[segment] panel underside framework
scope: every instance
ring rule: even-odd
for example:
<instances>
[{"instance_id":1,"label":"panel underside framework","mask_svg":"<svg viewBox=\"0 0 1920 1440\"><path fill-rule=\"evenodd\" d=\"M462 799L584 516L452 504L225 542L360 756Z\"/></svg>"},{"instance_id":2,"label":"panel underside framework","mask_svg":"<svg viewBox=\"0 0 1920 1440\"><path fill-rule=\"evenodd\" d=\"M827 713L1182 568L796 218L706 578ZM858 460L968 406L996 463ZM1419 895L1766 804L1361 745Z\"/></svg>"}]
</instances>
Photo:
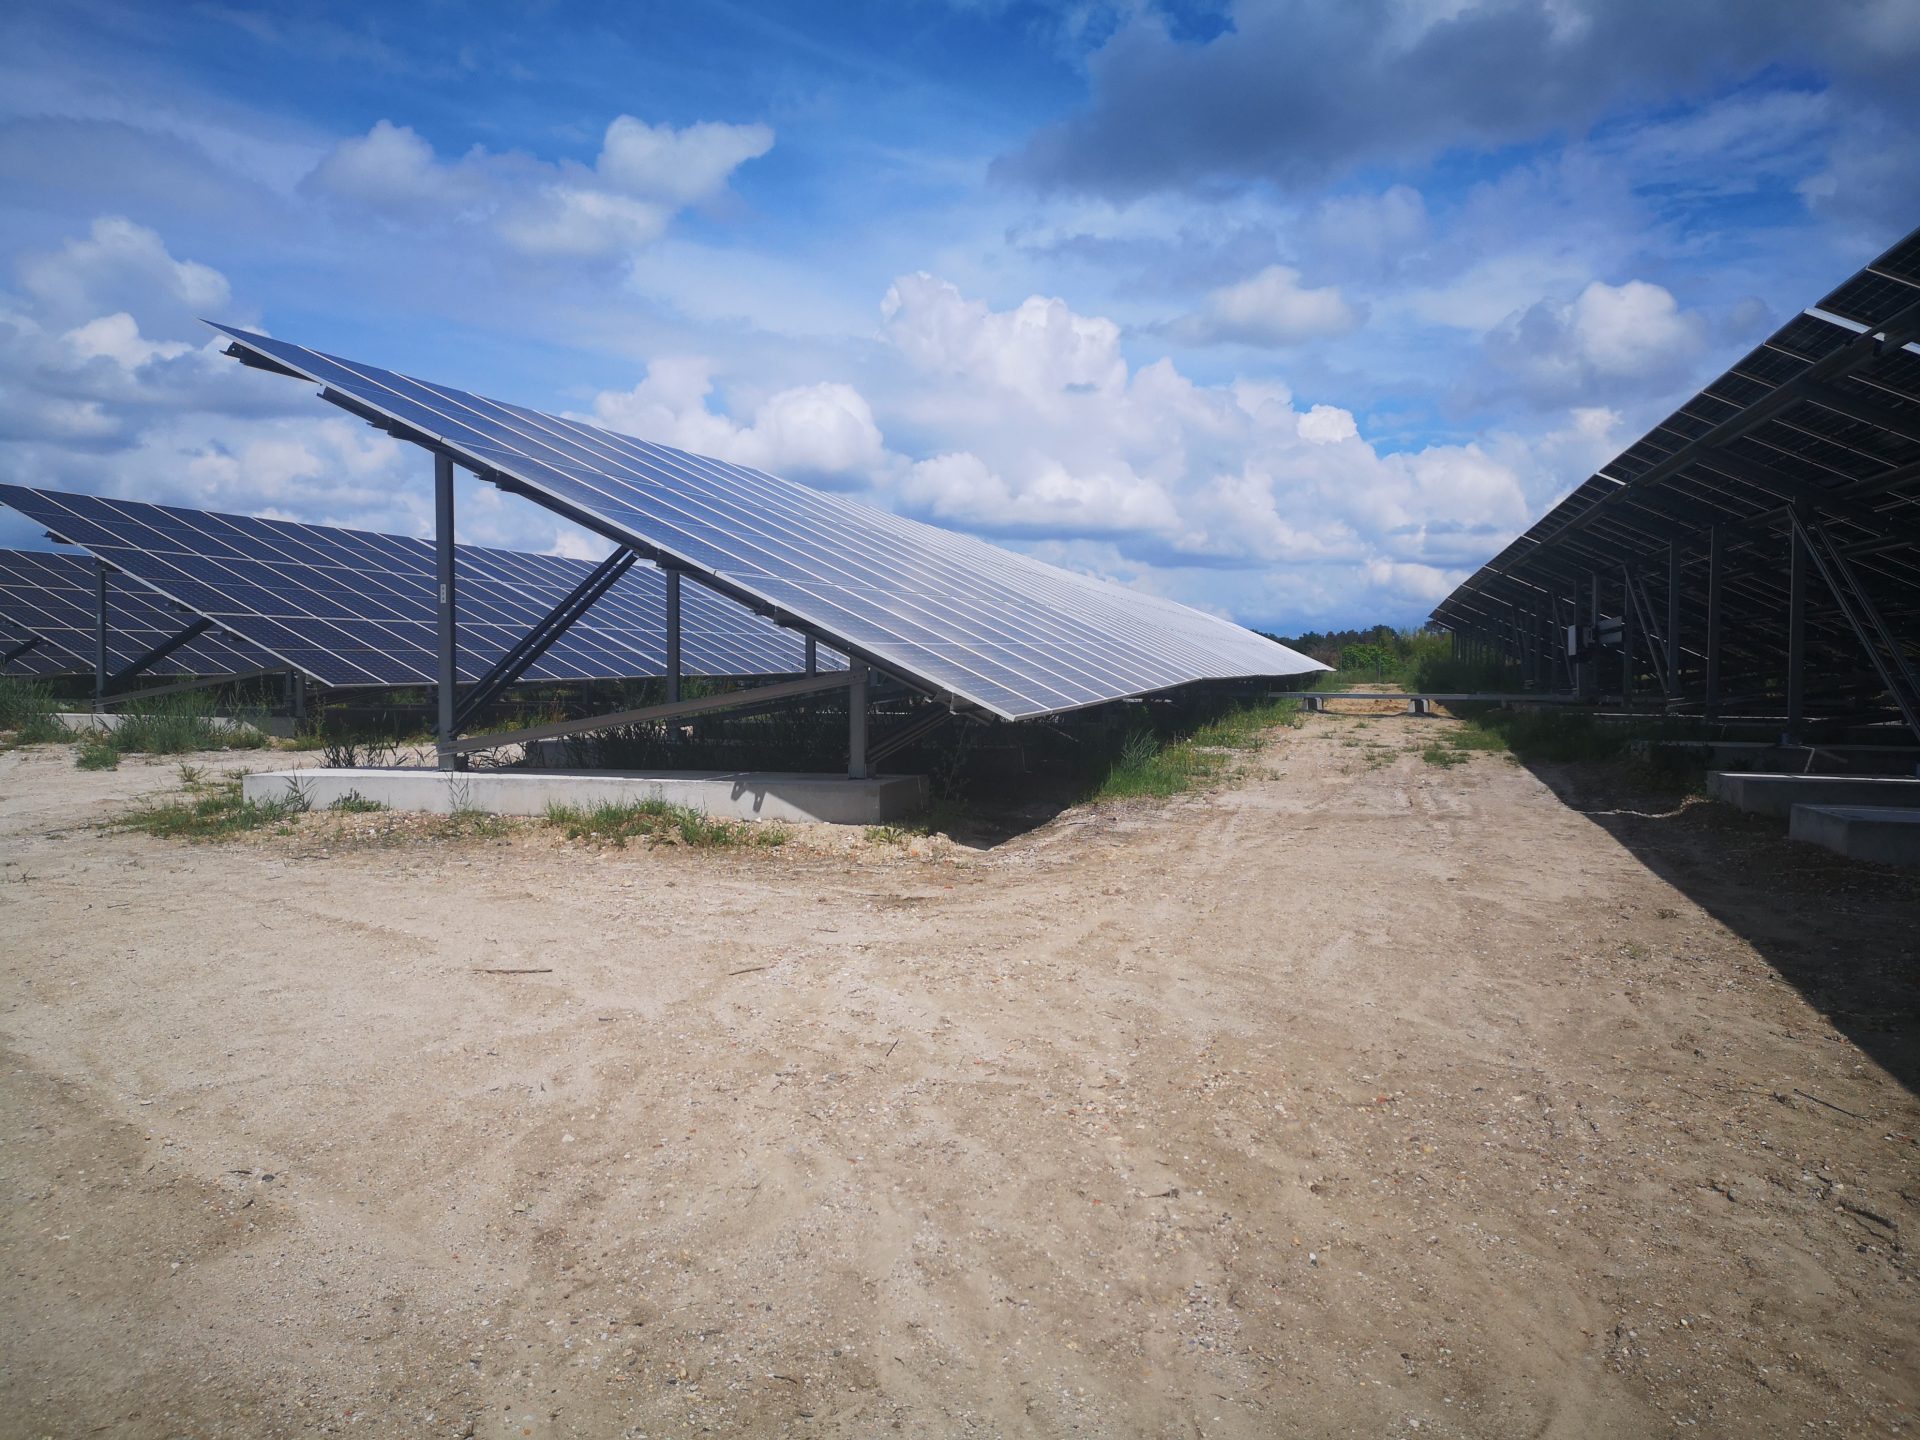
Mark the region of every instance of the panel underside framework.
<instances>
[{"instance_id":1,"label":"panel underside framework","mask_svg":"<svg viewBox=\"0 0 1920 1440\"><path fill-rule=\"evenodd\" d=\"M1565 626L1625 617L1638 649L1603 656L1605 687L1663 697L1669 708L1779 713L1793 686L1810 716L1891 716L1912 708L1910 680L1920 669L1920 346L1920 237L1918 230L1787 324L1573 492L1436 606L1431 620L1536 673L1542 688L1565 685L1573 673L1564 641ZM1793 645L1796 564L1799 569L1799 646Z\"/></svg>"}]
</instances>

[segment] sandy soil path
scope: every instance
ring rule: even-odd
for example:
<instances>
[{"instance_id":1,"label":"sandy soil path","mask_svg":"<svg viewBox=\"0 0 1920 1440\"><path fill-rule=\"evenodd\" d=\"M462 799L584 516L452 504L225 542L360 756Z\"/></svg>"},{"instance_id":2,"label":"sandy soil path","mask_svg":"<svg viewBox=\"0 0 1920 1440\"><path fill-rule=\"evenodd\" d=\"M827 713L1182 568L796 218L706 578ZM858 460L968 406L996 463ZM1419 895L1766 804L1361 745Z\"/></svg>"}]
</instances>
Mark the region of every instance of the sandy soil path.
<instances>
[{"instance_id":1,"label":"sandy soil path","mask_svg":"<svg viewBox=\"0 0 1920 1440\"><path fill-rule=\"evenodd\" d=\"M1916 887L1793 855L1770 831L1567 795L1498 755L1442 770L1416 752L1447 721L1323 716L1277 738L1250 773L1218 793L1141 811L1076 811L993 850L594 851L540 837L405 844L333 830L197 847L97 828L172 766L84 775L57 749L0 755L0 1366L0 1434L245 1436L1120 1435L1736 1436L1899 1433L1920 1403L1920 1158L1914 1034Z\"/></svg>"}]
</instances>

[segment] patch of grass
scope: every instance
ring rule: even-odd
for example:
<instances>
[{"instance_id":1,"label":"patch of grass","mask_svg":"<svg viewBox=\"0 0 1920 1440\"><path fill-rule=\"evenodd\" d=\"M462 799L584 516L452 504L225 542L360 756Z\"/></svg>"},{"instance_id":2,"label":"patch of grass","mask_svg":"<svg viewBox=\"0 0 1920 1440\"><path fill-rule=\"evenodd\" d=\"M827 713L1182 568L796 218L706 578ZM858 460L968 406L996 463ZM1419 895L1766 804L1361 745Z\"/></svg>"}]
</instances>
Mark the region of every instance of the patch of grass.
<instances>
[{"instance_id":1,"label":"patch of grass","mask_svg":"<svg viewBox=\"0 0 1920 1440\"><path fill-rule=\"evenodd\" d=\"M910 833L902 827L890 825L867 826L864 831L865 839L871 844L898 844L904 842Z\"/></svg>"},{"instance_id":2,"label":"patch of grass","mask_svg":"<svg viewBox=\"0 0 1920 1440\"><path fill-rule=\"evenodd\" d=\"M1163 737L1148 730L1138 730L1125 738L1105 777L1089 797L1096 801L1146 797L1164 798L1181 793L1225 772L1230 759L1220 752L1255 750L1273 728L1298 726L1302 721L1298 701L1288 696L1239 706L1199 725L1188 734Z\"/></svg>"},{"instance_id":3,"label":"patch of grass","mask_svg":"<svg viewBox=\"0 0 1920 1440\"><path fill-rule=\"evenodd\" d=\"M464 838L497 839L511 835L516 830L516 818L502 815L471 807L459 807L447 816L441 832L443 838Z\"/></svg>"},{"instance_id":4,"label":"patch of grass","mask_svg":"<svg viewBox=\"0 0 1920 1440\"><path fill-rule=\"evenodd\" d=\"M1508 743L1505 737L1497 730L1475 722L1465 722L1458 728L1448 733L1444 738L1445 743L1458 751L1483 751L1496 752L1508 750Z\"/></svg>"},{"instance_id":5,"label":"patch of grass","mask_svg":"<svg viewBox=\"0 0 1920 1440\"><path fill-rule=\"evenodd\" d=\"M1436 743L1428 746L1421 752L1422 759L1428 764L1447 768L1468 763L1468 756L1460 751Z\"/></svg>"},{"instance_id":6,"label":"patch of grass","mask_svg":"<svg viewBox=\"0 0 1920 1440\"><path fill-rule=\"evenodd\" d=\"M222 724L215 721L207 696L186 693L131 705L112 738L119 749L131 753L176 754L218 749L258 749L266 743L265 736L252 726Z\"/></svg>"},{"instance_id":7,"label":"patch of grass","mask_svg":"<svg viewBox=\"0 0 1920 1440\"><path fill-rule=\"evenodd\" d=\"M326 806L329 811L348 813L370 813L387 811L389 807L382 802L364 797L355 789L351 789Z\"/></svg>"},{"instance_id":8,"label":"patch of grass","mask_svg":"<svg viewBox=\"0 0 1920 1440\"><path fill-rule=\"evenodd\" d=\"M56 706L50 690L41 682L19 677L0 677L0 731L12 731L15 744L47 743L67 738L67 731L53 718Z\"/></svg>"},{"instance_id":9,"label":"patch of grass","mask_svg":"<svg viewBox=\"0 0 1920 1440\"><path fill-rule=\"evenodd\" d=\"M1144 730L1128 737L1094 798L1100 800L1147 797L1163 798L1178 794L1219 773L1225 764L1221 755L1197 748L1190 740L1164 743Z\"/></svg>"},{"instance_id":10,"label":"patch of grass","mask_svg":"<svg viewBox=\"0 0 1920 1440\"><path fill-rule=\"evenodd\" d=\"M1614 721L1603 721L1586 712L1539 709L1488 709L1471 715L1467 728L1489 737L1485 743L1462 748L1507 748L1523 762L1613 761L1623 758L1638 735L1634 726Z\"/></svg>"},{"instance_id":11,"label":"patch of grass","mask_svg":"<svg viewBox=\"0 0 1920 1440\"><path fill-rule=\"evenodd\" d=\"M1238 707L1199 727L1191 737L1191 744L1203 747L1247 750L1258 748L1269 730L1278 727L1296 727L1302 723L1299 702L1291 698L1279 698Z\"/></svg>"},{"instance_id":12,"label":"patch of grass","mask_svg":"<svg viewBox=\"0 0 1920 1440\"><path fill-rule=\"evenodd\" d=\"M317 722L308 719L299 725L292 736L283 738L279 743L279 748L294 751L314 751L324 749L328 743L327 737Z\"/></svg>"},{"instance_id":13,"label":"patch of grass","mask_svg":"<svg viewBox=\"0 0 1920 1440\"><path fill-rule=\"evenodd\" d=\"M260 802L243 798L241 779L231 777L214 783L190 783L183 795L147 803L118 822L118 828L134 830L160 838L183 839L196 842L231 838L248 831L271 826L283 827L294 816L310 808L304 796L294 792L282 799Z\"/></svg>"},{"instance_id":14,"label":"patch of grass","mask_svg":"<svg viewBox=\"0 0 1920 1440\"><path fill-rule=\"evenodd\" d=\"M787 831L776 825L717 819L690 808L656 800L636 802L612 802L590 807L551 805L546 812L547 823L562 828L569 839L586 840L623 848L631 840L644 838L649 844L676 843L698 848L771 847L786 843Z\"/></svg>"},{"instance_id":15,"label":"patch of grass","mask_svg":"<svg viewBox=\"0 0 1920 1440\"><path fill-rule=\"evenodd\" d=\"M110 734L100 731L88 731L79 739L75 752L75 763L78 768L86 770L104 770L117 768L121 757L121 751Z\"/></svg>"}]
</instances>

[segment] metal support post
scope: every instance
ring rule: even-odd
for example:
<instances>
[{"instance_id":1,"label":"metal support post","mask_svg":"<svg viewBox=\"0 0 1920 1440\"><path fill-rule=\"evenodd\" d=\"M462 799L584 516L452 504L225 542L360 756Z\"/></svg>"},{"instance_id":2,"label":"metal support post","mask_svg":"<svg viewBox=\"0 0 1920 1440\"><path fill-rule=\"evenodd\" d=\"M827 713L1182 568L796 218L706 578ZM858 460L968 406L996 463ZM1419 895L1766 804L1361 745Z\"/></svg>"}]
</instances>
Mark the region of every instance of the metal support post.
<instances>
[{"instance_id":1,"label":"metal support post","mask_svg":"<svg viewBox=\"0 0 1920 1440\"><path fill-rule=\"evenodd\" d=\"M94 659L95 679L94 695L96 709L104 700L107 684L108 588L108 571L103 562L95 561L95 655Z\"/></svg>"},{"instance_id":2,"label":"metal support post","mask_svg":"<svg viewBox=\"0 0 1920 1440\"><path fill-rule=\"evenodd\" d=\"M1668 550L1667 628L1665 639L1670 698L1678 699L1681 693L1682 658L1680 642L1680 553L1677 544L1669 543Z\"/></svg>"},{"instance_id":3,"label":"metal support post","mask_svg":"<svg viewBox=\"0 0 1920 1440\"><path fill-rule=\"evenodd\" d=\"M1798 520L1786 531L1789 550L1789 585L1787 627L1786 722L1785 743L1799 743L1804 721L1806 550Z\"/></svg>"},{"instance_id":4,"label":"metal support post","mask_svg":"<svg viewBox=\"0 0 1920 1440\"><path fill-rule=\"evenodd\" d=\"M867 662L850 656L848 698L849 720L849 778L859 780L868 778L867 744L868 734L867 696L869 675Z\"/></svg>"},{"instance_id":5,"label":"metal support post","mask_svg":"<svg viewBox=\"0 0 1920 1440\"><path fill-rule=\"evenodd\" d=\"M682 654L681 648L681 573L669 568L665 573L666 637L665 682L667 703L676 703L681 697Z\"/></svg>"},{"instance_id":6,"label":"metal support post","mask_svg":"<svg viewBox=\"0 0 1920 1440\"><path fill-rule=\"evenodd\" d=\"M1599 576L1589 573L1586 582L1586 627L1580 638L1580 682L1574 687L1583 701L1599 701ZM1580 603L1574 600L1574 614L1580 613Z\"/></svg>"},{"instance_id":7,"label":"metal support post","mask_svg":"<svg viewBox=\"0 0 1920 1440\"><path fill-rule=\"evenodd\" d=\"M303 722L306 716L306 689L304 672L290 668L286 673L285 684L285 700L289 717L297 724Z\"/></svg>"},{"instance_id":8,"label":"metal support post","mask_svg":"<svg viewBox=\"0 0 1920 1440\"><path fill-rule=\"evenodd\" d=\"M1622 709L1631 710L1635 665L1635 619L1631 591L1633 581L1630 572L1622 567Z\"/></svg>"},{"instance_id":9,"label":"metal support post","mask_svg":"<svg viewBox=\"0 0 1920 1440\"><path fill-rule=\"evenodd\" d=\"M437 727L439 769L450 771L465 768L464 759L451 748L456 737L457 645L454 488L453 463L448 455L435 455L436 555L438 640Z\"/></svg>"},{"instance_id":10,"label":"metal support post","mask_svg":"<svg viewBox=\"0 0 1920 1440\"><path fill-rule=\"evenodd\" d=\"M1710 526L1708 589L1705 644L1704 717L1709 720L1717 719L1720 696L1720 676L1722 613L1722 585L1724 576L1723 531L1721 525Z\"/></svg>"},{"instance_id":11,"label":"metal support post","mask_svg":"<svg viewBox=\"0 0 1920 1440\"><path fill-rule=\"evenodd\" d=\"M804 643L805 653L804 673L809 676L818 674L817 641L813 636L807 636Z\"/></svg>"}]
</instances>

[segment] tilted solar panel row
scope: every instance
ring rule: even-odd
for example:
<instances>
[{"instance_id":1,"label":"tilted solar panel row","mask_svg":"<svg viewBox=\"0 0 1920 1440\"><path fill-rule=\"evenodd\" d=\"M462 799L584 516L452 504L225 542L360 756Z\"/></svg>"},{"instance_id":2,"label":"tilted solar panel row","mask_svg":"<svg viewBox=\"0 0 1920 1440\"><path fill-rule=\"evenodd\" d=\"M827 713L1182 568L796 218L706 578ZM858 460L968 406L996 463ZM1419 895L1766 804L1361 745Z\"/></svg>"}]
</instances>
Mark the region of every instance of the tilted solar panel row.
<instances>
[{"instance_id":1,"label":"tilted solar panel row","mask_svg":"<svg viewBox=\"0 0 1920 1440\"><path fill-rule=\"evenodd\" d=\"M1284 676L1324 668L1308 658L1222 619L757 471L223 326L243 359L321 384L322 396L403 436L449 452L475 472L614 540L687 568L760 612L793 624L932 693L1010 719L1046 715L1208 679Z\"/></svg>"},{"instance_id":2,"label":"tilted solar panel row","mask_svg":"<svg viewBox=\"0 0 1920 1440\"><path fill-rule=\"evenodd\" d=\"M1920 418L1920 231L1916 231L1801 313L1571 493L1434 608L1434 622L1457 628L1499 624L1514 606L1525 608L1590 573L1661 566L1669 545L1681 545L1682 588L1690 598L1706 583L1704 537L1719 526L1734 554L1772 557L1765 563L1740 564L1728 575L1730 623L1776 616L1787 609L1788 506L1799 505L1830 537L1910 654L1920 647ZM1852 656L1854 639L1837 613L1812 617Z\"/></svg>"},{"instance_id":3,"label":"tilted solar panel row","mask_svg":"<svg viewBox=\"0 0 1920 1440\"><path fill-rule=\"evenodd\" d=\"M0 485L0 500L164 597L326 686L344 687L431 684L437 676L437 585L433 542L375 533ZM463 545L455 548L459 673L464 684L478 679L595 568L588 561ZM521 677L529 682L658 677L666 671L666 576L651 567L635 565ZM804 667L804 641L719 596L689 586L682 601L682 674L713 677L796 673ZM845 663L823 653L822 666Z\"/></svg>"}]
</instances>

